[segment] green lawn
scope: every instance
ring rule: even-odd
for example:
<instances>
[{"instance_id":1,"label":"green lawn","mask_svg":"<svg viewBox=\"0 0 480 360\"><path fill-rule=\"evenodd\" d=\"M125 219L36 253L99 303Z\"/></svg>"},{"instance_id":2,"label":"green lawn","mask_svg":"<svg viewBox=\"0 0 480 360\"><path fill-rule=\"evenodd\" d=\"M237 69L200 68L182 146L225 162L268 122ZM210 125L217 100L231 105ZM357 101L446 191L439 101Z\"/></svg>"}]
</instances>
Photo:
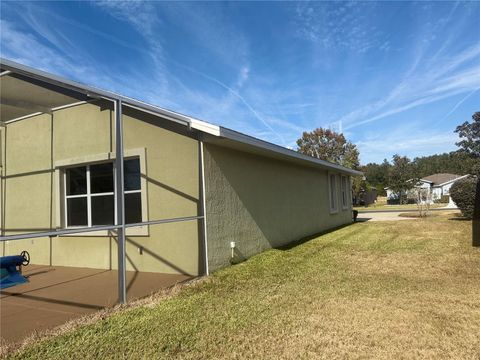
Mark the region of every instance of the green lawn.
<instances>
[{"instance_id":1,"label":"green lawn","mask_svg":"<svg viewBox=\"0 0 480 360\"><path fill-rule=\"evenodd\" d=\"M407 210L417 210L417 205L415 204L393 205L381 204L377 205L373 204L367 207L363 206L357 206L353 207L360 212L364 211L379 210L400 210L398 211ZM447 206L447 204L433 204L429 207L432 209L437 208L441 208Z\"/></svg>"},{"instance_id":2,"label":"green lawn","mask_svg":"<svg viewBox=\"0 0 480 360\"><path fill-rule=\"evenodd\" d=\"M471 221L452 220L443 215L427 219L404 222L357 223L315 238L289 249L267 251L243 263L216 273L207 280L185 288L179 292L158 302L122 311L86 326L81 326L62 335L33 343L10 357L18 359L180 358L185 359L228 358L234 359L325 358L448 358L479 359L480 352L480 249L471 247Z\"/></svg>"}]
</instances>

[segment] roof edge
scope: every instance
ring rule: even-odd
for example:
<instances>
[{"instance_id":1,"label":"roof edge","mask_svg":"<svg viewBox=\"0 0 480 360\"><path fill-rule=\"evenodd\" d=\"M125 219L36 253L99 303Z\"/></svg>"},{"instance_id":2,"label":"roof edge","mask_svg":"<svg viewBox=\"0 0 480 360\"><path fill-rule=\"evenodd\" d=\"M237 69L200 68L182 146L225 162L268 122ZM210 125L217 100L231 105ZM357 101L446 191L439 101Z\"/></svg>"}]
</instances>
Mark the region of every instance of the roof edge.
<instances>
[{"instance_id":1,"label":"roof edge","mask_svg":"<svg viewBox=\"0 0 480 360\"><path fill-rule=\"evenodd\" d=\"M284 147L247 135L224 127L220 127L220 136L227 139L240 142L246 144L259 148L281 154L293 158L315 164L315 165L345 173L355 176L363 176L363 172L355 170L336 164L323 160L312 157Z\"/></svg>"},{"instance_id":2,"label":"roof edge","mask_svg":"<svg viewBox=\"0 0 480 360\"><path fill-rule=\"evenodd\" d=\"M463 175L458 177L454 179L452 179L443 183L436 185L434 186L442 186L449 183L454 182L456 181L467 177L471 175L469 174L465 174L467 175Z\"/></svg>"},{"instance_id":3,"label":"roof edge","mask_svg":"<svg viewBox=\"0 0 480 360\"><path fill-rule=\"evenodd\" d=\"M286 156L292 158L305 161L319 166L355 176L363 176L362 172L296 152L279 145L274 144L239 132L203 121L169 110L111 92L77 82L40 70L0 57L0 64L3 69L50 84L69 89L86 95L95 98L101 97L110 100L119 100L127 106L163 117L186 126L217 137L222 137Z\"/></svg>"},{"instance_id":4,"label":"roof edge","mask_svg":"<svg viewBox=\"0 0 480 360\"><path fill-rule=\"evenodd\" d=\"M40 70L0 57L0 63L1 67L13 73L22 75L51 84L72 90L86 95L90 97L100 97L112 100L118 100L130 106L139 108L143 110L150 111L166 117L173 121L181 123L190 126L191 118L187 116L137 100L108 91L63 78L63 77Z\"/></svg>"}]
</instances>

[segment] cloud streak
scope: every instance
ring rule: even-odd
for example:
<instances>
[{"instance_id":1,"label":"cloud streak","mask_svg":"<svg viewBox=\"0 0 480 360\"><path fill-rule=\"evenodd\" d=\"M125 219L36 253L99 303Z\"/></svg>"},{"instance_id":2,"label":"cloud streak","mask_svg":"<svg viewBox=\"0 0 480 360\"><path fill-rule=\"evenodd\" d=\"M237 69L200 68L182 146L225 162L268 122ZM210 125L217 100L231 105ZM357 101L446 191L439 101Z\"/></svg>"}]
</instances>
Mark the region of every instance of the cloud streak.
<instances>
[{"instance_id":1,"label":"cloud streak","mask_svg":"<svg viewBox=\"0 0 480 360\"><path fill-rule=\"evenodd\" d=\"M366 105L343 116L339 120L345 124L345 129L351 129L363 125L424 105L463 93L475 91L480 85L480 63L474 59L480 58L480 45L474 45L452 58L432 64L427 68L417 66L421 61L420 56L415 59L411 68L398 85L393 88L387 96L370 104Z\"/></svg>"},{"instance_id":2,"label":"cloud streak","mask_svg":"<svg viewBox=\"0 0 480 360\"><path fill-rule=\"evenodd\" d=\"M342 130L366 152L364 156L378 156L382 147L389 148L389 144L371 134L381 129L389 140L402 139L420 124L426 127L455 115L465 117L465 108L478 99L480 83L480 39L474 37L470 29L479 7L470 5L468 15L463 4L410 4L341 2L248 4L230 3L188 4L184 3L99 1L87 3L75 3L82 14L70 13L56 3L2 3L0 40L2 56L51 72L238 130L280 145L295 147L295 141L302 133L320 126ZM431 143L417 146L412 142L402 142L402 151L413 153L417 147L424 149L440 149L433 139ZM407 15L397 19L403 27L395 26L396 9L401 9ZM438 135L434 139L447 141L444 150L454 143L451 138ZM374 151L370 141L378 145Z\"/></svg>"}]
</instances>

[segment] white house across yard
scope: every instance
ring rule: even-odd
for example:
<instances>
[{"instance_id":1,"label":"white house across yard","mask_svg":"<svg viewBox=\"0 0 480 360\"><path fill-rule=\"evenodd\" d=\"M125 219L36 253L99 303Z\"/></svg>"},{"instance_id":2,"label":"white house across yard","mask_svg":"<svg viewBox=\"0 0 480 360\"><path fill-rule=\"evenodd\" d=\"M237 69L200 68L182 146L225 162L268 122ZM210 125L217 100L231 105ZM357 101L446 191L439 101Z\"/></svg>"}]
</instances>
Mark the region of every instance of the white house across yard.
<instances>
[{"instance_id":1,"label":"white house across yard","mask_svg":"<svg viewBox=\"0 0 480 360\"><path fill-rule=\"evenodd\" d=\"M450 189L453 184L457 181L464 178L468 177L470 175L461 175L445 173L438 173L423 178L418 181L416 187L425 188L429 188L431 191L431 195L432 201L439 200L444 196L448 196L448 202L450 206L456 206L453 202L450 197ZM389 188L386 188L387 196L387 200L397 200L400 195Z\"/></svg>"}]
</instances>

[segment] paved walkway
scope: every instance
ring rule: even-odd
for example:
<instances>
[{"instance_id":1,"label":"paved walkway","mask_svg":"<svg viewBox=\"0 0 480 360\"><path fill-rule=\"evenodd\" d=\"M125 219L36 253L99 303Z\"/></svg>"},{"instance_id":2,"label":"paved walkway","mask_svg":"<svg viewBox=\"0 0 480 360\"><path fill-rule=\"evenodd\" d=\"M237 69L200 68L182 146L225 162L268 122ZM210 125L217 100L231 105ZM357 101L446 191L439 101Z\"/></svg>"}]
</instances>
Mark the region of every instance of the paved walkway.
<instances>
[{"instance_id":1,"label":"paved walkway","mask_svg":"<svg viewBox=\"0 0 480 360\"><path fill-rule=\"evenodd\" d=\"M53 328L70 320L106 307L114 306L117 302L117 271L108 270L68 267L55 267L35 265L29 265L23 269L23 274L29 279L29 283L15 286L0 291L0 337L7 342L18 342L33 332ZM138 272L127 272L127 296L129 300L146 296L159 290L187 280L192 277L184 275Z\"/></svg>"},{"instance_id":2,"label":"paved walkway","mask_svg":"<svg viewBox=\"0 0 480 360\"><path fill-rule=\"evenodd\" d=\"M358 222L373 221L393 221L412 220L416 220L416 218L403 217L399 217L398 215L405 212L406 211L398 211L394 212L390 210L389 211L379 212L381 211L369 212L360 212L358 215L357 220Z\"/></svg>"},{"instance_id":3,"label":"paved walkway","mask_svg":"<svg viewBox=\"0 0 480 360\"><path fill-rule=\"evenodd\" d=\"M404 210L400 211L386 210L382 211L378 210L374 210L376 211L359 212L357 219L357 221L361 222L370 221L393 221L412 220L416 220L419 218L409 217L400 217L399 215L403 213L410 212L418 212L418 210ZM434 210L439 211L458 212L458 209L446 208L440 208L438 209L431 209L430 211Z\"/></svg>"},{"instance_id":4,"label":"paved walkway","mask_svg":"<svg viewBox=\"0 0 480 360\"><path fill-rule=\"evenodd\" d=\"M419 211L416 209L380 209L376 210L372 209L373 210L368 210L368 208L363 208L358 212L363 213L386 213L391 212L396 213L415 212ZM451 211L458 210L458 208L456 207L444 207L440 208L435 208L428 210L431 211Z\"/></svg>"}]
</instances>

